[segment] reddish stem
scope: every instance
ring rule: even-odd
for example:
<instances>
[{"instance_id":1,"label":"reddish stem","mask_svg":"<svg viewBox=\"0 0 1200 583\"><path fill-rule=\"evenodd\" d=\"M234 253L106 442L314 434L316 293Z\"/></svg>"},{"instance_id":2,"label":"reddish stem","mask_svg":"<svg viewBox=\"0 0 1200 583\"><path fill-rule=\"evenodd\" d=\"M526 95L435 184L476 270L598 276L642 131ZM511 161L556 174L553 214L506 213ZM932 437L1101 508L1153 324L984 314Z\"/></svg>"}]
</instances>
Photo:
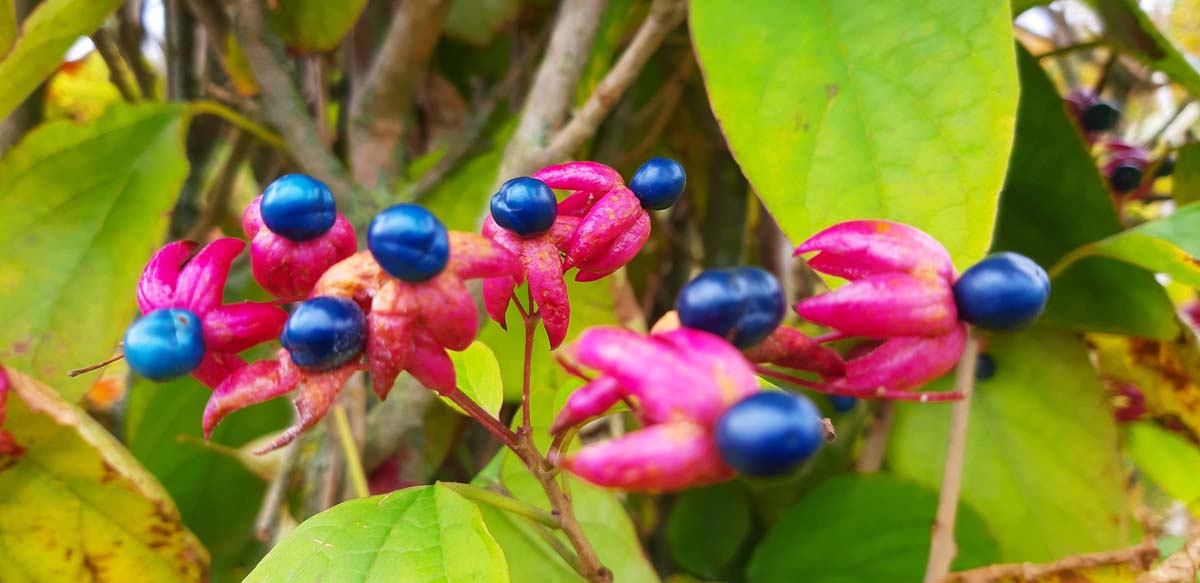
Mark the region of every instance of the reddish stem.
<instances>
[{"instance_id":1,"label":"reddish stem","mask_svg":"<svg viewBox=\"0 0 1200 583\"><path fill-rule=\"evenodd\" d=\"M783 373L761 366L755 366L756 371L759 375L827 394L867 399L881 399L926 402L960 401L965 395L964 391L924 392L903 391L888 389L884 387L863 389L851 389L837 387Z\"/></svg>"},{"instance_id":2,"label":"reddish stem","mask_svg":"<svg viewBox=\"0 0 1200 583\"><path fill-rule=\"evenodd\" d=\"M813 338L818 344L822 344L842 340L850 337L850 336L840 331L833 331Z\"/></svg>"},{"instance_id":3,"label":"reddish stem","mask_svg":"<svg viewBox=\"0 0 1200 583\"><path fill-rule=\"evenodd\" d=\"M516 434L490 413L486 411L460 389L456 387L453 391L443 395L460 407L476 420L495 436L507 447L514 452L518 452L518 438Z\"/></svg>"}]
</instances>

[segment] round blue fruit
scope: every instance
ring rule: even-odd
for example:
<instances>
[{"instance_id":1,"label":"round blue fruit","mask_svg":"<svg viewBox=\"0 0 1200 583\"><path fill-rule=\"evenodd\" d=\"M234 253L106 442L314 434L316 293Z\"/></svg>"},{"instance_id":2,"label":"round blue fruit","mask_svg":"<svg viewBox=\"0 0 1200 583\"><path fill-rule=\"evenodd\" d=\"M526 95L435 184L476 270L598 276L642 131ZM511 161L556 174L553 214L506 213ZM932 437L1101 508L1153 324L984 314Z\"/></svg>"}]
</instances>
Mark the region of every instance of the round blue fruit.
<instances>
[{"instance_id":1,"label":"round blue fruit","mask_svg":"<svg viewBox=\"0 0 1200 583\"><path fill-rule=\"evenodd\" d=\"M1088 131L1094 131L1098 132L1112 129L1119 123L1121 115L1121 111L1115 106L1108 102L1100 101L1086 108L1082 113L1080 117L1080 121L1083 128Z\"/></svg>"},{"instance_id":2,"label":"round blue fruit","mask_svg":"<svg viewBox=\"0 0 1200 583\"><path fill-rule=\"evenodd\" d=\"M823 439L823 429L818 409L808 398L795 394L773 391L764 391L745 398L728 409L717 422L715 434L716 445L724 461L743 474L753 477L771 477L788 473L814 454L821 446Z\"/></svg>"},{"instance_id":3,"label":"round blue fruit","mask_svg":"<svg viewBox=\"0 0 1200 583\"><path fill-rule=\"evenodd\" d=\"M1167 177L1173 174L1176 164L1176 159L1174 155L1165 157L1160 164L1156 173L1156 177Z\"/></svg>"},{"instance_id":4,"label":"round blue fruit","mask_svg":"<svg viewBox=\"0 0 1200 583\"><path fill-rule=\"evenodd\" d=\"M1112 189L1117 192L1123 193L1131 191L1138 187L1141 182L1143 175L1143 171L1139 166L1132 164L1121 164L1113 169L1109 177L1109 182Z\"/></svg>"},{"instance_id":5,"label":"round blue fruit","mask_svg":"<svg viewBox=\"0 0 1200 583\"><path fill-rule=\"evenodd\" d=\"M841 413L847 412L853 409L856 404L857 400L855 397L836 395L830 396L830 400L835 411Z\"/></svg>"},{"instance_id":6,"label":"round blue fruit","mask_svg":"<svg viewBox=\"0 0 1200 583\"><path fill-rule=\"evenodd\" d=\"M1033 323L1042 314L1050 293L1050 280L1046 273L1037 263L1020 254L1006 252L989 256L963 273L954 286L954 294L960 319L979 328L1000 331L1021 329Z\"/></svg>"},{"instance_id":7,"label":"round blue fruit","mask_svg":"<svg viewBox=\"0 0 1200 583\"><path fill-rule=\"evenodd\" d=\"M996 369L996 365L994 360L988 353L980 353L977 358L975 374L975 378L980 381L989 380L995 375Z\"/></svg>"},{"instance_id":8,"label":"round blue fruit","mask_svg":"<svg viewBox=\"0 0 1200 583\"><path fill-rule=\"evenodd\" d=\"M530 237L542 234L549 230L557 217L557 200L552 190L543 181L530 177L519 177L506 181L493 196L490 205L492 217L499 226L525 237Z\"/></svg>"},{"instance_id":9,"label":"round blue fruit","mask_svg":"<svg viewBox=\"0 0 1200 583\"><path fill-rule=\"evenodd\" d=\"M405 203L389 207L378 214L368 226L367 245L374 258L387 273L399 279L413 283L425 281L437 275L444 269L449 257L449 245L447 229L441 221L428 210L418 205Z\"/></svg>"},{"instance_id":10,"label":"round blue fruit","mask_svg":"<svg viewBox=\"0 0 1200 583\"><path fill-rule=\"evenodd\" d=\"M651 210L660 210L668 208L675 204L681 197L686 185L686 174L682 166L673 159L659 157L650 159L638 168L630 182L629 188L641 202L642 207Z\"/></svg>"},{"instance_id":11,"label":"round blue fruit","mask_svg":"<svg viewBox=\"0 0 1200 583\"><path fill-rule=\"evenodd\" d=\"M289 174L279 178L269 185L262 196L261 205L261 213L263 221L269 230L287 239L298 242L314 239L326 233L334 225L337 215L335 201L330 189L322 182L304 174Z\"/></svg>"},{"instance_id":12,"label":"round blue fruit","mask_svg":"<svg viewBox=\"0 0 1200 583\"><path fill-rule=\"evenodd\" d=\"M760 342L773 332L783 319L786 309L782 289L775 277L765 270L755 267L738 267L736 268L708 270L700 274L681 289L675 303L681 324L685 327L706 331L723 337L739 348L747 348Z\"/></svg>"},{"instance_id":13,"label":"round blue fruit","mask_svg":"<svg viewBox=\"0 0 1200 583\"><path fill-rule=\"evenodd\" d=\"M283 347L289 351L292 360L297 366L311 370L328 370L342 366L357 357L365 345L367 334L366 318L357 303L347 298L322 296L310 299L299 304L290 315L284 327L280 340Z\"/></svg>"},{"instance_id":14,"label":"round blue fruit","mask_svg":"<svg viewBox=\"0 0 1200 583\"><path fill-rule=\"evenodd\" d=\"M123 349L125 358L132 370L140 376L157 381L166 381L189 374L199 366L205 354L205 346L201 321L193 312L182 309L160 309L151 312L133 323L126 331Z\"/></svg>"}]
</instances>

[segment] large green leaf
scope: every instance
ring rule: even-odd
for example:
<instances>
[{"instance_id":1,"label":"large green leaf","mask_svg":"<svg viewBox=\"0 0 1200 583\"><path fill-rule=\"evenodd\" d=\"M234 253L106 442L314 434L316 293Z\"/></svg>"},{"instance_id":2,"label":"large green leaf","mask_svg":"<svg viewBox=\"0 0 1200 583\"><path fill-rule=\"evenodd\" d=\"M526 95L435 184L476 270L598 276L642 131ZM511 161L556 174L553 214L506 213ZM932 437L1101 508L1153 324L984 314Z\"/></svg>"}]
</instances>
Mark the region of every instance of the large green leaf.
<instances>
[{"instance_id":1,"label":"large green leaf","mask_svg":"<svg viewBox=\"0 0 1200 583\"><path fill-rule=\"evenodd\" d=\"M0 162L0 291L0 357L6 364L28 370L41 379L52 380L68 401L84 394L89 378L66 379L65 371L98 362L111 354L135 311L134 292L140 271L164 236L168 215L189 168L184 152L181 108L170 105L114 106L93 123L81 127L67 120L46 124L33 131Z\"/></svg>"},{"instance_id":2,"label":"large green leaf","mask_svg":"<svg viewBox=\"0 0 1200 583\"><path fill-rule=\"evenodd\" d=\"M748 572L751 583L810 581L853 583L916 581L921 579L929 551L929 529L936 511L937 495L933 490L884 475L849 475L829 480L803 498L769 531L752 556ZM958 550L955 566L976 566L994 562L997 556L994 544L982 520L969 506L960 508L955 532ZM720 537L724 533L709 533Z\"/></svg>"},{"instance_id":3,"label":"large green leaf","mask_svg":"<svg viewBox=\"0 0 1200 583\"><path fill-rule=\"evenodd\" d=\"M1015 142L1001 200L993 248L1023 253L1048 268L1070 251L1121 232L1122 228L1103 180L1051 81L1029 53L1020 47L1018 57L1022 88ZM1108 258L1087 258L1074 264L1056 277L1044 320L1059 326L1143 336L1169 337L1175 332L1174 311L1166 295L1150 273Z\"/></svg>"},{"instance_id":4,"label":"large green leaf","mask_svg":"<svg viewBox=\"0 0 1200 583\"><path fill-rule=\"evenodd\" d=\"M300 52L325 52L333 50L350 30L367 4L367 0L344 0L333 2L326 0L283 0L269 3L273 7L269 15L272 28L284 41L290 50Z\"/></svg>"},{"instance_id":5,"label":"large green leaf","mask_svg":"<svg viewBox=\"0 0 1200 583\"><path fill-rule=\"evenodd\" d=\"M794 242L832 224L850 219L883 218L915 225L940 239L961 268L980 258L988 247L1007 155L1012 142L1018 88L1013 55L1010 12L1008 0L899 2L873 2L869 0L760 0L752 2L692 1L690 19L693 41L714 111L738 163L774 218Z\"/></svg>"},{"instance_id":6,"label":"large green leaf","mask_svg":"<svg viewBox=\"0 0 1200 583\"><path fill-rule=\"evenodd\" d=\"M0 63L0 119L4 119L45 79L57 69L67 51L80 36L89 34L99 26L116 5L120 4L120 0L45 0L22 22L13 45ZM0 55L9 47L0 45ZM6 18L0 15L0 22ZM3 2L10 6L13 2ZM10 9L0 8L0 12Z\"/></svg>"},{"instance_id":7,"label":"large green leaf","mask_svg":"<svg viewBox=\"0 0 1200 583\"><path fill-rule=\"evenodd\" d=\"M1101 256L1119 260L1148 270L1167 274L1180 283L1195 288L1200 288L1200 262L1195 256L1200 255L1200 204L1192 204L1180 208L1168 216L1151 221L1101 240L1080 247L1060 259L1052 273L1065 269L1075 262L1088 257Z\"/></svg>"},{"instance_id":8,"label":"large green leaf","mask_svg":"<svg viewBox=\"0 0 1200 583\"><path fill-rule=\"evenodd\" d=\"M1080 553L1114 549L1132 544L1135 526L1130 522L1124 502L1123 473L1117 449L1118 435L1105 393L1090 363L1086 347L1074 334L1037 329L1025 333L988 336L987 352L996 363L995 377L977 384L971 407L963 475L962 500L980 513L998 544L1002 562L1046 561ZM949 421L950 404L898 403L888 459L895 473L936 489L940 485ZM945 378L931 385L931 390L949 390L953 379Z\"/></svg>"},{"instance_id":9,"label":"large green leaf","mask_svg":"<svg viewBox=\"0 0 1200 583\"><path fill-rule=\"evenodd\" d=\"M728 576L728 571L752 534L753 521L749 497L743 484L736 481L717 485L685 491L677 499L671 509L667 524L667 539L673 559L689 571L713 580Z\"/></svg>"},{"instance_id":10,"label":"large green leaf","mask_svg":"<svg viewBox=\"0 0 1200 583\"><path fill-rule=\"evenodd\" d=\"M1149 422L1137 422L1127 426L1123 433L1125 449L1129 456L1150 481L1157 485L1171 497L1186 504L1193 515L1200 516L1200 466L1200 451L1195 444L1176 434Z\"/></svg>"},{"instance_id":11,"label":"large green leaf","mask_svg":"<svg viewBox=\"0 0 1200 583\"><path fill-rule=\"evenodd\" d=\"M115 581L196 582L205 581L209 555L184 526L170 497L105 428L80 409L60 398L53 389L14 371L9 371L17 397L9 400L10 416L6 427L26 451L19 457L0 456L0 581L7 583L33 583L59 581Z\"/></svg>"},{"instance_id":12,"label":"large green leaf","mask_svg":"<svg viewBox=\"0 0 1200 583\"><path fill-rule=\"evenodd\" d=\"M494 354L486 344L477 340L464 351L458 352L451 351L450 356L456 372L460 389L469 397L493 415L498 415L503 402L504 390L501 378L500 366ZM456 411L466 414L462 409L443 397L443 401Z\"/></svg>"},{"instance_id":13,"label":"large green leaf","mask_svg":"<svg viewBox=\"0 0 1200 583\"><path fill-rule=\"evenodd\" d=\"M282 540L247 578L246 583L285 581L293 583L347 581L409 583L444 581L449 583L508 582L510 578L504 555L489 531L475 505L449 489L438 484L398 490L386 495L348 501L308 519Z\"/></svg>"},{"instance_id":14,"label":"large green leaf","mask_svg":"<svg viewBox=\"0 0 1200 583\"><path fill-rule=\"evenodd\" d=\"M251 536L252 525L265 491L265 482L228 454L204 447L199 420L211 393L191 377L160 385L143 379L136 381L130 393L125 428L125 439L132 453L164 486L178 506L185 525L204 543L213 556L213 581L241 581L252 564L245 555ZM231 416L215 429L212 443L230 447L241 447L250 441L286 426L291 418L287 401L276 399Z\"/></svg>"},{"instance_id":15,"label":"large green leaf","mask_svg":"<svg viewBox=\"0 0 1200 583\"><path fill-rule=\"evenodd\" d=\"M1172 179L1172 196L1178 204L1185 204L1200 201L1200 143L1189 143L1180 147L1177 153L1177 163Z\"/></svg>"},{"instance_id":16,"label":"large green leaf","mask_svg":"<svg viewBox=\"0 0 1200 583\"><path fill-rule=\"evenodd\" d=\"M1164 73L1188 90L1194 96L1200 96L1200 74L1170 41L1161 34L1147 15L1139 7L1137 0L1091 0L1105 27L1105 40L1114 44L1121 52L1138 58L1151 67Z\"/></svg>"}]
</instances>

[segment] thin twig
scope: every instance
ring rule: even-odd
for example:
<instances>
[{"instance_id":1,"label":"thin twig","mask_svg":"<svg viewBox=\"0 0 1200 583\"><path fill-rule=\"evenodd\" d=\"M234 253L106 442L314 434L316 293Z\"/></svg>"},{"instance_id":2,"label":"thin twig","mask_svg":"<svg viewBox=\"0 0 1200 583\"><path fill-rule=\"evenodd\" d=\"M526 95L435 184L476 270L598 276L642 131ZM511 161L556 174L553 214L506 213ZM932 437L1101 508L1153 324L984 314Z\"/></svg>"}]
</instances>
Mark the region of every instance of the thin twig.
<instances>
[{"instance_id":1,"label":"thin twig","mask_svg":"<svg viewBox=\"0 0 1200 583\"><path fill-rule=\"evenodd\" d=\"M440 35L450 2L446 0L404 0L393 16L383 43L375 57L362 86L354 89L349 109L348 131L353 175L358 183L371 186L396 174L397 148L406 129L418 83Z\"/></svg>"},{"instance_id":2,"label":"thin twig","mask_svg":"<svg viewBox=\"0 0 1200 583\"><path fill-rule=\"evenodd\" d=\"M938 583L949 573L951 564L957 553L954 532L961 487L967 437L968 424L979 346L979 342L973 329L968 329L968 336L963 354L956 369L955 390L965 396L952 406L949 437L938 506L932 528L930 553L924 578L924 583Z\"/></svg>"},{"instance_id":3,"label":"thin twig","mask_svg":"<svg viewBox=\"0 0 1200 583\"><path fill-rule=\"evenodd\" d=\"M503 511L522 516L547 527L557 529L561 528L560 521L552 514L542 509L511 497L483 488L461 483L442 482L441 485L452 490L465 498L492 506Z\"/></svg>"},{"instance_id":4,"label":"thin twig","mask_svg":"<svg viewBox=\"0 0 1200 583\"><path fill-rule=\"evenodd\" d=\"M1110 54L1102 67L1100 74L1092 89L1092 94L1098 96L1101 94L1119 58L1119 53L1114 50L1110 50Z\"/></svg>"},{"instance_id":5,"label":"thin twig","mask_svg":"<svg viewBox=\"0 0 1200 583\"><path fill-rule=\"evenodd\" d=\"M1128 565L1136 571L1141 571L1147 568L1160 553L1152 540L1147 540L1135 546L1123 549L1072 556L1043 564L1021 563L997 564L949 574L941 583L991 583L999 581L1039 581L1051 575L1107 566Z\"/></svg>"},{"instance_id":6,"label":"thin twig","mask_svg":"<svg viewBox=\"0 0 1200 583\"><path fill-rule=\"evenodd\" d=\"M506 149L499 171L497 184L509 177L528 173L531 168L528 159L531 154L550 142L552 132L560 125L566 115L588 57L608 0L563 0L546 52L526 99L518 126Z\"/></svg>"},{"instance_id":7,"label":"thin twig","mask_svg":"<svg viewBox=\"0 0 1200 583\"><path fill-rule=\"evenodd\" d=\"M292 443L287 445L276 473L271 480L255 521L255 531L258 539L265 542L271 539L271 535L278 518L279 512L290 482L293 469L299 457L300 446L296 443Z\"/></svg>"},{"instance_id":8,"label":"thin twig","mask_svg":"<svg viewBox=\"0 0 1200 583\"><path fill-rule=\"evenodd\" d=\"M1155 569L1142 574L1136 579L1136 583L1192 583L1196 580L1197 574L1200 569L1200 534L1195 534L1187 541L1183 547L1163 560Z\"/></svg>"},{"instance_id":9,"label":"thin twig","mask_svg":"<svg viewBox=\"0 0 1200 583\"><path fill-rule=\"evenodd\" d=\"M601 81L587 101L566 126L556 133L547 147L538 150L530 156L524 167L516 168L518 175L559 161L578 149L595 134L599 126L668 35L683 19L686 13L686 3L682 0L654 0L649 14L620 58Z\"/></svg>"},{"instance_id":10,"label":"thin twig","mask_svg":"<svg viewBox=\"0 0 1200 583\"><path fill-rule=\"evenodd\" d=\"M856 471L860 473L876 473L881 469L888 443L894 418L895 403L888 401L880 401L875 411L875 416L864 442L862 450L856 464Z\"/></svg>"},{"instance_id":11,"label":"thin twig","mask_svg":"<svg viewBox=\"0 0 1200 583\"><path fill-rule=\"evenodd\" d=\"M143 96L134 74L125 60L113 34L107 28L101 27L94 32L91 37L95 46L108 68L110 79L126 101L133 103L141 101Z\"/></svg>"},{"instance_id":12,"label":"thin twig","mask_svg":"<svg viewBox=\"0 0 1200 583\"><path fill-rule=\"evenodd\" d=\"M67 372L67 376L72 378L107 366L124 358L124 354L122 353L109 358L101 362L81 368L72 370Z\"/></svg>"},{"instance_id":13,"label":"thin twig","mask_svg":"<svg viewBox=\"0 0 1200 583\"><path fill-rule=\"evenodd\" d=\"M189 102L188 107L193 115L202 114L213 115L222 119L228 123L253 135L261 141L284 152L288 152L288 146L279 135L262 126L221 103L210 100L198 100Z\"/></svg>"},{"instance_id":14,"label":"thin twig","mask_svg":"<svg viewBox=\"0 0 1200 583\"><path fill-rule=\"evenodd\" d=\"M355 495L360 498L369 496L370 492L362 465L357 444L352 432L344 404L340 402L334 404L332 410L334 425L338 440L341 445L343 455L346 459L346 467Z\"/></svg>"},{"instance_id":15,"label":"thin twig","mask_svg":"<svg viewBox=\"0 0 1200 583\"><path fill-rule=\"evenodd\" d=\"M1060 56L1080 51L1090 50L1099 47L1107 46L1107 42L1103 39L1096 39L1077 43L1062 46L1035 56L1039 60L1047 58Z\"/></svg>"},{"instance_id":16,"label":"thin twig","mask_svg":"<svg viewBox=\"0 0 1200 583\"><path fill-rule=\"evenodd\" d=\"M506 446L516 452L519 440L516 434L501 422L493 415L485 410L457 387L453 392L442 395L468 413L468 415L475 419Z\"/></svg>"},{"instance_id":17,"label":"thin twig","mask_svg":"<svg viewBox=\"0 0 1200 583\"><path fill-rule=\"evenodd\" d=\"M329 185L341 202L350 203L350 194L354 186L341 162L326 148L301 96L290 75L284 67L283 48L278 38L267 29L264 8L259 0L237 0L233 5L235 17L234 31L261 91L261 99L270 106L262 110L268 122L276 128L287 144L289 153L305 171Z\"/></svg>"}]
</instances>

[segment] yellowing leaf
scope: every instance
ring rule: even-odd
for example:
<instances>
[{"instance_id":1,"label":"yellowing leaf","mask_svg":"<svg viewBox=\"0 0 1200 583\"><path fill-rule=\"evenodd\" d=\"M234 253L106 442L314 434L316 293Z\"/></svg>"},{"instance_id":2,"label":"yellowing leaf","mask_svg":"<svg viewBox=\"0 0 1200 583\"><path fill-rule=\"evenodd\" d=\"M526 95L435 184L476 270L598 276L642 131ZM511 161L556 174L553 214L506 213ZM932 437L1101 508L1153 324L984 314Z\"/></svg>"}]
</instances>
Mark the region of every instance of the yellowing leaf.
<instances>
[{"instance_id":1,"label":"yellowing leaf","mask_svg":"<svg viewBox=\"0 0 1200 583\"><path fill-rule=\"evenodd\" d=\"M46 119L56 119L67 118L80 122L89 122L100 116L109 105L123 101L119 89L110 82L109 70L102 57L96 50L80 60L64 64L48 83L46 91Z\"/></svg>"},{"instance_id":2,"label":"yellowing leaf","mask_svg":"<svg viewBox=\"0 0 1200 583\"><path fill-rule=\"evenodd\" d=\"M1173 340L1163 341L1141 338L1099 334L1088 335L1088 339L1098 353L1100 371L1104 376L1128 382L1137 386L1144 396L1148 416L1172 428L1183 430L1191 435L1194 440L1200 440L1200 388L1194 379L1200 378L1200 347L1193 333L1185 330L1180 332Z\"/></svg>"},{"instance_id":3,"label":"yellowing leaf","mask_svg":"<svg viewBox=\"0 0 1200 583\"><path fill-rule=\"evenodd\" d=\"M6 428L26 451L19 457L0 457L0 582L13 583L52 581L122 582L149 581L165 583L203 581L207 576L209 554L182 524L179 513L166 492L108 432L84 412L60 398L54 390L22 374L9 370L16 397L9 400L10 415Z\"/></svg>"}]
</instances>

